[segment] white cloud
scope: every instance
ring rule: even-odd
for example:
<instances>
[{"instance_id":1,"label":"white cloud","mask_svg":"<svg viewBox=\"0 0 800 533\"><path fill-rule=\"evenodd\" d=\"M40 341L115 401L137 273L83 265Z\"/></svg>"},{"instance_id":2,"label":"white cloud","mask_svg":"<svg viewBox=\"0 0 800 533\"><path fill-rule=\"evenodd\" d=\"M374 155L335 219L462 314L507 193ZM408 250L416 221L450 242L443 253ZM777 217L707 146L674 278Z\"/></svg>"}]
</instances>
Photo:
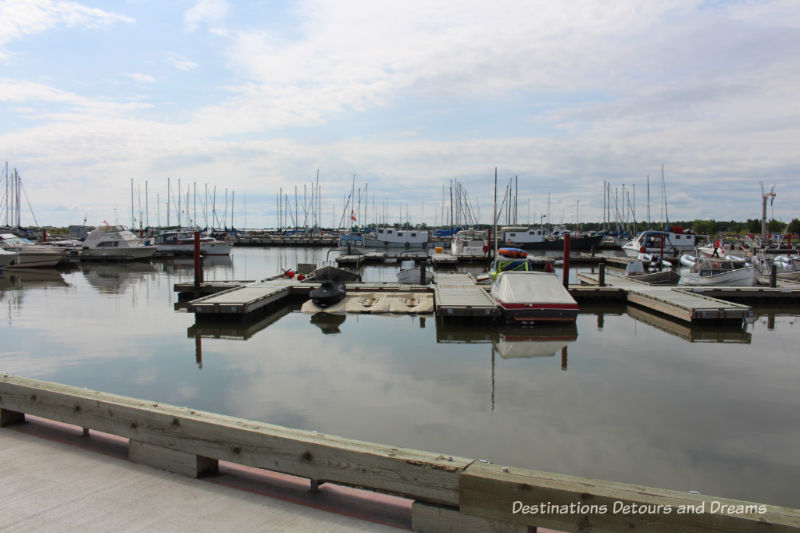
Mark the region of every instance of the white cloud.
<instances>
[{"instance_id":1,"label":"white cloud","mask_svg":"<svg viewBox=\"0 0 800 533\"><path fill-rule=\"evenodd\" d=\"M76 2L45 0L6 0L0 6L0 18L3 22L3 29L0 33L0 46L24 36L43 32L62 25L67 26L77 26L93 28L106 27L118 22L131 23L136 21L132 18L111 12L85 6Z\"/></svg>"},{"instance_id":2,"label":"white cloud","mask_svg":"<svg viewBox=\"0 0 800 533\"><path fill-rule=\"evenodd\" d=\"M146 83L153 83L157 80L151 75L140 73L125 73L124 75L134 80Z\"/></svg>"},{"instance_id":3,"label":"white cloud","mask_svg":"<svg viewBox=\"0 0 800 533\"><path fill-rule=\"evenodd\" d=\"M229 10L229 4L224 0L198 0L195 5L184 14L184 25L188 31L194 31L200 24L205 23L212 25L222 20L227 14Z\"/></svg>"},{"instance_id":4,"label":"white cloud","mask_svg":"<svg viewBox=\"0 0 800 533\"><path fill-rule=\"evenodd\" d=\"M187 71L195 69L198 65L197 63L185 57L178 54L171 53L167 57L167 62L176 68L183 71Z\"/></svg>"}]
</instances>

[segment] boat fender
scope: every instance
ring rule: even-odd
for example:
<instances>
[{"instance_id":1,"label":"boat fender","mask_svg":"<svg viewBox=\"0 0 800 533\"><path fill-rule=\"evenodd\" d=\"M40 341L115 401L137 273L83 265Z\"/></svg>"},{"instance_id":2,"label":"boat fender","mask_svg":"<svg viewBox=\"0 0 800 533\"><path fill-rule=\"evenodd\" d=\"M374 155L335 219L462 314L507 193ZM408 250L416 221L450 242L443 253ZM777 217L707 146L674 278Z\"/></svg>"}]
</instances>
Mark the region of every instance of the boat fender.
<instances>
[{"instance_id":1,"label":"boat fender","mask_svg":"<svg viewBox=\"0 0 800 533\"><path fill-rule=\"evenodd\" d=\"M646 252L646 248L645 246L641 246L640 249L640 253L644 253Z\"/></svg>"},{"instance_id":2,"label":"boat fender","mask_svg":"<svg viewBox=\"0 0 800 533\"><path fill-rule=\"evenodd\" d=\"M712 270L719 270L720 268L720 264L717 262L713 262L712 265Z\"/></svg>"},{"instance_id":3,"label":"boat fender","mask_svg":"<svg viewBox=\"0 0 800 533\"><path fill-rule=\"evenodd\" d=\"M298 281L302 281L306 279L306 276L303 274L298 274L296 277L296 278Z\"/></svg>"},{"instance_id":4,"label":"boat fender","mask_svg":"<svg viewBox=\"0 0 800 533\"><path fill-rule=\"evenodd\" d=\"M295 273L291 270L287 270L286 272L285 270L285 275L290 278L294 278L295 277Z\"/></svg>"}]
</instances>

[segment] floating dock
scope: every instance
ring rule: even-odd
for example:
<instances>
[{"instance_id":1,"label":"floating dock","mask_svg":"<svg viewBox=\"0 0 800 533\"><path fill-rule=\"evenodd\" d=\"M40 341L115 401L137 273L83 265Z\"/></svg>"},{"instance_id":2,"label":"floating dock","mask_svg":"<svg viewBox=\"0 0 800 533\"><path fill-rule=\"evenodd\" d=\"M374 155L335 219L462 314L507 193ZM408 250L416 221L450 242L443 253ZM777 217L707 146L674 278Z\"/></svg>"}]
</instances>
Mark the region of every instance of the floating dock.
<instances>
[{"instance_id":1,"label":"floating dock","mask_svg":"<svg viewBox=\"0 0 800 533\"><path fill-rule=\"evenodd\" d=\"M457 317L484 317L494 319L500 311L497 304L488 294L484 288L476 284L475 280L469 273L437 273L434 295L436 314L444 318Z\"/></svg>"}]
</instances>

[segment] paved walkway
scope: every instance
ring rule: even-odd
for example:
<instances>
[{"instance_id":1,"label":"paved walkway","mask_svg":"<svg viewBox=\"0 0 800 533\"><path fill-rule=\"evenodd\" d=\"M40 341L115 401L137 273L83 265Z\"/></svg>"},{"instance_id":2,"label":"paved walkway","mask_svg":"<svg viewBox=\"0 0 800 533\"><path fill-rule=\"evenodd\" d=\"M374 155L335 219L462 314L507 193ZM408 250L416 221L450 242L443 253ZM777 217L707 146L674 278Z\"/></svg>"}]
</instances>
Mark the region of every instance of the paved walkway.
<instances>
[{"instance_id":1,"label":"paved walkway","mask_svg":"<svg viewBox=\"0 0 800 533\"><path fill-rule=\"evenodd\" d=\"M87 439L78 428L28 416L29 423L0 429L0 531L48 532L67 531L96 532L221 532L395 532L399 529L410 529L410 501L339 486L322 485L318 493L310 493L308 480L220 462L220 474L200 479L193 479L127 461L127 440L93 432Z\"/></svg>"}]
</instances>

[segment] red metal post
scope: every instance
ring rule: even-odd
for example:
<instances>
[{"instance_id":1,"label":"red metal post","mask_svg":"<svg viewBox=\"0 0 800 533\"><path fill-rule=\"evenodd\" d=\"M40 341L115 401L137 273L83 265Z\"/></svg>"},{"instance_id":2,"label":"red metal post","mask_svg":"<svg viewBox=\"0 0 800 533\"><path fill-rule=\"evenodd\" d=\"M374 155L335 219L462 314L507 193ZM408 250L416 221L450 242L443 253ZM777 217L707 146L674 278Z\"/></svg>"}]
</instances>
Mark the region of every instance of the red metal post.
<instances>
[{"instance_id":1,"label":"red metal post","mask_svg":"<svg viewBox=\"0 0 800 533\"><path fill-rule=\"evenodd\" d=\"M570 234L565 232L564 237L563 260L563 283L564 287L568 287L569 281L570 257Z\"/></svg>"}]
</instances>

